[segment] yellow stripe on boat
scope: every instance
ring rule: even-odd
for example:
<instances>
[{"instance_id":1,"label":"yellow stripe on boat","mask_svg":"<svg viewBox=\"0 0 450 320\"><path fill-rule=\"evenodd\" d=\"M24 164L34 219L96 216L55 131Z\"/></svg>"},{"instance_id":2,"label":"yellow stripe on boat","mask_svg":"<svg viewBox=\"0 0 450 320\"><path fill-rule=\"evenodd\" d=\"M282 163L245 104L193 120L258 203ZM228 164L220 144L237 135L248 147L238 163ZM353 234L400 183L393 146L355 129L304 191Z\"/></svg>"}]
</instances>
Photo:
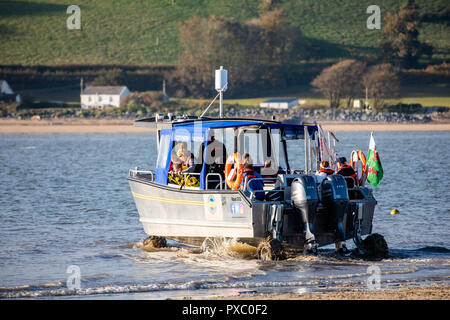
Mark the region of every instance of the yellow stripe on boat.
<instances>
[{"instance_id":1,"label":"yellow stripe on boat","mask_svg":"<svg viewBox=\"0 0 450 320\"><path fill-rule=\"evenodd\" d=\"M179 204L184 204L193 205L204 206L204 201L186 200L169 198L165 198L161 197L144 195L138 193L132 192L132 194L134 197L143 199L148 200L164 202L168 203Z\"/></svg>"}]
</instances>

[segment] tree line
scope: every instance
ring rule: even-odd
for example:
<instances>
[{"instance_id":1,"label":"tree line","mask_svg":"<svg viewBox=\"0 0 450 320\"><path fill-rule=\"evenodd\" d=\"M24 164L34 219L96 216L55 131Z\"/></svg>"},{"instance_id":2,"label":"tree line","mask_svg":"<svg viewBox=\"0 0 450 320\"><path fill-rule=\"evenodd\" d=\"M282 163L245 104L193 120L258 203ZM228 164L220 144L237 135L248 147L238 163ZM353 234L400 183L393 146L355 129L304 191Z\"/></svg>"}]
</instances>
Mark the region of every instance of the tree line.
<instances>
[{"instance_id":1,"label":"tree line","mask_svg":"<svg viewBox=\"0 0 450 320\"><path fill-rule=\"evenodd\" d=\"M427 44L418 41L421 18L418 5L412 0L408 0L401 5L400 10L396 13L388 13L385 19L386 23L382 33L383 38L379 50L379 64L370 65L366 62L351 60L344 60L324 69L310 84L314 87L328 99L330 108L337 108L341 106L341 99L343 99L347 108L351 107L353 100L364 96L371 99L371 105L374 109L379 110L384 107L385 99L398 97L399 93L401 68L409 69L417 66L420 57L424 55L431 56L433 48ZM444 64L448 69L448 64L444 63Z\"/></svg>"},{"instance_id":2,"label":"tree line","mask_svg":"<svg viewBox=\"0 0 450 320\"><path fill-rule=\"evenodd\" d=\"M271 87L288 87L292 69L299 61L308 59L311 46L298 29L290 25L282 9L277 6L279 1L269 0L262 0L259 17L243 22L236 21L214 16L207 18L194 17L179 24L181 52L177 71L172 74L171 81L184 90L182 94L201 97L210 94L214 76L213 70L224 64L229 71L229 94L234 95L257 88L261 91ZM398 13L387 13L377 61L360 61L348 59L325 68L310 84L328 99L331 108L341 107L341 99L345 100L345 104L348 108L355 98L367 95L371 98L373 107L377 109L381 108L386 98L397 97L400 84L399 72L403 69L417 67L421 56L432 54L432 47L418 40L421 18L417 4L413 0L409 0L402 4Z\"/></svg>"},{"instance_id":3,"label":"tree line","mask_svg":"<svg viewBox=\"0 0 450 320\"><path fill-rule=\"evenodd\" d=\"M290 25L282 9L274 7L273 1L264 1L260 7L260 15L256 18L243 22L227 19L223 17L211 16L207 18L194 17L179 24L180 42L181 52L177 72L172 75L171 82L184 89L186 95L197 96L209 96L214 79L214 70L223 65L229 70L229 94L238 94L254 88L280 87L287 84L290 65L299 61L307 56L309 44L298 30Z\"/></svg>"},{"instance_id":4,"label":"tree line","mask_svg":"<svg viewBox=\"0 0 450 320\"><path fill-rule=\"evenodd\" d=\"M400 86L400 81L397 72L393 66L389 64L382 64L369 66L364 62L353 60L344 60L324 69L311 83L322 95L328 99L330 108L339 108L341 105L341 100L345 100L345 107L350 108L354 100L365 95L373 101L370 106L379 111L384 105L385 99L397 97Z\"/></svg>"}]
</instances>

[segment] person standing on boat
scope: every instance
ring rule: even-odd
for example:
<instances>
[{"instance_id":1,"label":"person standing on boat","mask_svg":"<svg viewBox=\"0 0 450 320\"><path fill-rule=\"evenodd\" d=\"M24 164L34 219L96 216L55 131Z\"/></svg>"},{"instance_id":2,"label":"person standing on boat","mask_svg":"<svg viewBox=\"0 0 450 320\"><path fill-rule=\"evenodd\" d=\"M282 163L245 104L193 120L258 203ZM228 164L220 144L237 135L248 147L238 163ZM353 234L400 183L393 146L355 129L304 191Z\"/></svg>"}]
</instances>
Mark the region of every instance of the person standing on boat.
<instances>
[{"instance_id":1,"label":"person standing on boat","mask_svg":"<svg viewBox=\"0 0 450 320\"><path fill-rule=\"evenodd\" d=\"M225 168L225 163L227 158L225 145L220 141L216 140L214 136L211 136L210 140L208 143L206 157L207 157L208 173L218 173L222 174Z\"/></svg>"},{"instance_id":2,"label":"person standing on boat","mask_svg":"<svg viewBox=\"0 0 450 320\"><path fill-rule=\"evenodd\" d=\"M211 135L208 140L205 154L205 144L203 141L200 147L197 157L197 166L194 172L200 172L202 167L203 162L202 160L204 155L205 155L206 169L206 173L218 173L223 175L225 164L227 157L225 145L221 142L215 139L215 135Z\"/></svg>"},{"instance_id":3,"label":"person standing on boat","mask_svg":"<svg viewBox=\"0 0 450 320\"><path fill-rule=\"evenodd\" d=\"M347 187L349 188L353 188L354 186L355 180L357 176L356 172L354 170L351 166L347 164L347 159L344 157L340 157L337 161L338 171L335 173L346 177L350 177L354 179L347 180Z\"/></svg>"},{"instance_id":4,"label":"person standing on boat","mask_svg":"<svg viewBox=\"0 0 450 320\"><path fill-rule=\"evenodd\" d=\"M316 173L316 180L319 185L328 175L330 175L334 174L334 171L330 168L329 163L328 161L322 161L320 164L320 168Z\"/></svg>"}]
</instances>

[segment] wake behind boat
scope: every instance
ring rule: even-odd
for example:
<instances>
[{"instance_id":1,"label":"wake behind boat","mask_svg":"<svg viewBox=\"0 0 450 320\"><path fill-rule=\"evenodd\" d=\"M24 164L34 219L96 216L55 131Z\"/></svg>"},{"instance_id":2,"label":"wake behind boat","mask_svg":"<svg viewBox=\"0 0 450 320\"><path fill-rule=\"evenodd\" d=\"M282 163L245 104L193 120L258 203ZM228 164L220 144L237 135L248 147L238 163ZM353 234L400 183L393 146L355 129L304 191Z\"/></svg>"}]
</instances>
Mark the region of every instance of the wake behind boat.
<instances>
[{"instance_id":1,"label":"wake behind boat","mask_svg":"<svg viewBox=\"0 0 450 320\"><path fill-rule=\"evenodd\" d=\"M163 115L137 120L134 126L156 128L158 153L155 170L141 170L137 168L129 171L128 179L144 231L149 235L167 238L197 245L212 237L236 238L244 242L259 246L259 256L263 259L278 259L281 246L301 247L307 252L317 252L317 247L335 243L340 252L346 253L345 240L353 239L360 254L383 257L388 254L387 244L381 235L372 233L372 223L376 202L371 190L364 185L367 166L363 154L357 151L352 156L352 164L360 163L359 176L346 177L339 174L330 174L320 180L314 173L319 169L321 161L327 160L334 169L337 161L336 145L337 139L330 133L326 134L318 124L295 124L276 121L239 118L223 118L222 95L227 83L222 67L216 75L216 87L221 98L219 118ZM304 168L292 168L289 160L287 142L304 149ZM364 241L362 235L369 235Z\"/></svg>"}]
</instances>

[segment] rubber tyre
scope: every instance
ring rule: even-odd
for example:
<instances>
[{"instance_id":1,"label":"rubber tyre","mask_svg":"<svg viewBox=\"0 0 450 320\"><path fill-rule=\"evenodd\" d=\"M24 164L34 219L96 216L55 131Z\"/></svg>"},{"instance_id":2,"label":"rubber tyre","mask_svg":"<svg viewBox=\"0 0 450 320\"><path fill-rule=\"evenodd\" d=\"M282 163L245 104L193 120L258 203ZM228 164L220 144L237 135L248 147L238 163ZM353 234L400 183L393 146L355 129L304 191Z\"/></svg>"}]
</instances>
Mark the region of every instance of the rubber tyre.
<instances>
[{"instance_id":1,"label":"rubber tyre","mask_svg":"<svg viewBox=\"0 0 450 320\"><path fill-rule=\"evenodd\" d=\"M265 261L280 260L284 260L286 257L282 247L282 245L278 240L274 239L265 239L259 243L257 250L258 255L258 259Z\"/></svg>"},{"instance_id":2,"label":"rubber tyre","mask_svg":"<svg viewBox=\"0 0 450 320\"><path fill-rule=\"evenodd\" d=\"M387 243L385 239L381 234L375 233L371 234L365 238L362 242L362 248L364 251L366 256L368 256L372 258L381 259L390 257L389 256L389 251Z\"/></svg>"},{"instance_id":3,"label":"rubber tyre","mask_svg":"<svg viewBox=\"0 0 450 320\"><path fill-rule=\"evenodd\" d=\"M167 243L165 238L156 236L150 236L143 241L143 245L144 247L163 248L167 247Z\"/></svg>"}]
</instances>

